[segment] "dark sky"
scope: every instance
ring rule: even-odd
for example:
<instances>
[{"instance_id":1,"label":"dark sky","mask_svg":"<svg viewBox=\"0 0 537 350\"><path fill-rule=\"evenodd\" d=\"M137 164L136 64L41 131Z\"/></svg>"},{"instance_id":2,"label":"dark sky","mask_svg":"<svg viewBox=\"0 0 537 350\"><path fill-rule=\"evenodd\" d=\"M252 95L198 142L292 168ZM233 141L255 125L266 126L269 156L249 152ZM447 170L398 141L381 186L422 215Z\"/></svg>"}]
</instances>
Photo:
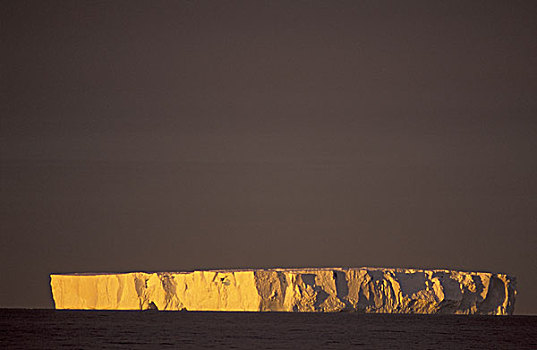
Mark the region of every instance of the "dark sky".
<instances>
[{"instance_id":1,"label":"dark sky","mask_svg":"<svg viewBox=\"0 0 537 350\"><path fill-rule=\"evenodd\" d=\"M51 307L48 274L54 272L158 270L175 271L208 268L323 266L365 266L446 268L510 273L518 277L517 313L537 314L537 1L529 1L155 1L16 1L1 2L1 182L0 307Z\"/></svg>"}]
</instances>

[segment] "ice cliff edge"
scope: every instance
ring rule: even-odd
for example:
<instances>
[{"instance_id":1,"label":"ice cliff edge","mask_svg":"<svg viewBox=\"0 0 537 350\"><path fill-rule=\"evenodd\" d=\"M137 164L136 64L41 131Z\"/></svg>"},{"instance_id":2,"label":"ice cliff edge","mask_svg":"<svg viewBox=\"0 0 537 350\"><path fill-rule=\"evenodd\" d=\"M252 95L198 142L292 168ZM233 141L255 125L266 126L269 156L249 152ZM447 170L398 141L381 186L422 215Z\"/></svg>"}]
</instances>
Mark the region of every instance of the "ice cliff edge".
<instances>
[{"instance_id":1,"label":"ice cliff edge","mask_svg":"<svg viewBox=\"0 0 537 350\"><path fill-rule=\"evenodd\" d=\"M160 310L217 311L262 311L325 312L351 311L371 313L472 314L507 315L513 314L516 294L516 278L507 275L482 272L467 272L448 270L431 270L392 268L319 268L216 270L185 272L142 272L90 274L51 274L50 280L55 309L142 310L155 308Z\"/></svg>"}]
</instances>

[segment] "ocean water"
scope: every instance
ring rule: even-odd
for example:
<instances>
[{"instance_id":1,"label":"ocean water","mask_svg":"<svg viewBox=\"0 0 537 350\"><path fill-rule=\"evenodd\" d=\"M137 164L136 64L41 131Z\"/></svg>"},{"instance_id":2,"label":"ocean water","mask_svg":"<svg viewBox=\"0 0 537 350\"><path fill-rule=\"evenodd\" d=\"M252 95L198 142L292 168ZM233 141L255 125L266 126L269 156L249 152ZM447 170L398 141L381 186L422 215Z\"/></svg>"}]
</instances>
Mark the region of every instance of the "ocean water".
<instances>
[{"instance_id":1,"label":"ocean water","mask_svg":"<svg viewBox=\"0 0 537 350\"><path fill-rule=\"evenodd\" d=\"M506 317L490 316L415 315L340 313L257 313L125 311L80 311L0 309L0 349L187 349L210 348L235 349L344 349L348 348L365 349L537 349L537 316L510 316Z\"/></svg>"}]
</instances>

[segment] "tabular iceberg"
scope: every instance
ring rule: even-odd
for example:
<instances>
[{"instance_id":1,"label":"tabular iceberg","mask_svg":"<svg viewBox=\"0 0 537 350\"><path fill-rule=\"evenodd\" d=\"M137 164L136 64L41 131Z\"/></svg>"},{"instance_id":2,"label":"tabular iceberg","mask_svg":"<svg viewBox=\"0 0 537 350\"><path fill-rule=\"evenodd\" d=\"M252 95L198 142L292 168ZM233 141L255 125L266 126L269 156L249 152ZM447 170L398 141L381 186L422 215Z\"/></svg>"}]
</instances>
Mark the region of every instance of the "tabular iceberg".
<instances>
[{"instance_id":1,"label":"tabular iceberg","mask_svg":"<svg viewBox=\"0 0 537 350\"><path fill-rule=\"evenodd\" d=\"M513 313L516 293L516 278L507 275L482 272L467 272L438 269L434 270L395 268L363 268L290 268L194 271L190 272L143 272L88 274L51 274L50 281L55 308L60 309L135 310L234 311L335 312L344 311L370 313L470 314L509 315Z\"/></svg>"}]
</instances>

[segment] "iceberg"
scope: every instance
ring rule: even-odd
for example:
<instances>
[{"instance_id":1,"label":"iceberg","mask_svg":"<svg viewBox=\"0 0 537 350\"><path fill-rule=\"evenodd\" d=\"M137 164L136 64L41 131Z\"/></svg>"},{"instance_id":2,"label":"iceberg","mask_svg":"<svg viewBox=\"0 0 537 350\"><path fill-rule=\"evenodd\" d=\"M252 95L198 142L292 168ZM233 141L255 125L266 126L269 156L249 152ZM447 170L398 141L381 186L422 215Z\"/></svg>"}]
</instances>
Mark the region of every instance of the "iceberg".
<instances>
[{"instance_id":1,"label":"iceberg","mask_svg":"<svg viewBox=\"0 0 537 350\"><path fill-rule=\"evenodd\" d=\"M401 313L424 314L466 314L509 315L513 314L516 294L516 279L510 275L485 272L469 272L440 269L378 268L284 268L262 269L209 270L183 272L152 272L50 274L50 282L55 309L102 310L147 310L151 309L184 311L317 312Z\"/></svg>"}]
</instances>

